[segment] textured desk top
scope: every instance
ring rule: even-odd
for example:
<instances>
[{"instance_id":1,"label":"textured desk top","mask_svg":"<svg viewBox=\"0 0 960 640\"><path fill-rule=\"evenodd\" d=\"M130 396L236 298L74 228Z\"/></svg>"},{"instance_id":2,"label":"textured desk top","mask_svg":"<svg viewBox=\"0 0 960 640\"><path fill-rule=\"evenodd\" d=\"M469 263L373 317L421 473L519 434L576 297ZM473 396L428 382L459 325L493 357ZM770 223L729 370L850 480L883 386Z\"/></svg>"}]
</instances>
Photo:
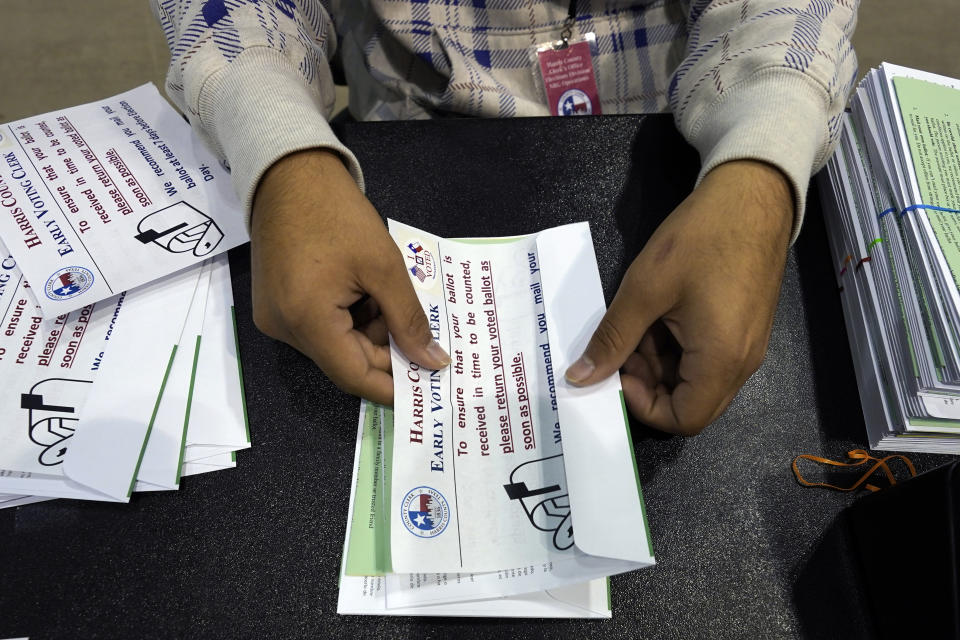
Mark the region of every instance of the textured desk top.
<instances>
[{"instance_id":1,"label":"textured desk top","mask_svg":"<svg viewBox=\"0 0 960 640\"><path fill-rule=\"evenodd\" d=\"M856 386L815 191L810 197L806 228L790 254L767 359L721 418L701 435L691 439L661 436L637 425L634 438L658 566L613 579L614 618L610 621L522 621L337 617L337 580L345 526L358 403L333 387L304 356L257 333L250 318L249 263L246 246L231 255L253 448L238 455L238 469L185 479L179 492L135 495L128 506L60 500L0 512L0 637L436 637L483 638L589 637L638 638L871 637L870 625L837 514L856 497L797 486L788 467L794 455L807 452L841 459L847 450L867 445ZM446 236L519 234L562 223L589 219L608 302L628 264L662 218L692 189L698 162L665 115L575 119L475 120L343 125L339 133L365 166L369 197L381 213ZM921 470L940 465L947 457L912 456Z\"/></svg>"}]
</instances>

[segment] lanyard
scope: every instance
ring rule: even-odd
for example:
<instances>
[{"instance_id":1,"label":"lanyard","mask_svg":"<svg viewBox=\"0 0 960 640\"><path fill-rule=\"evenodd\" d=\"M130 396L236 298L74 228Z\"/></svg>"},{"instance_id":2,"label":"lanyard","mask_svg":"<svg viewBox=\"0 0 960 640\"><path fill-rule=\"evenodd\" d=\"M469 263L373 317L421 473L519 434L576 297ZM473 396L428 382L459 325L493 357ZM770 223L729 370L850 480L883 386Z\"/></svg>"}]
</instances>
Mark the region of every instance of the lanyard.
<instances>
[{"instance_id":1,"label":"lanyard","mask_svg":"<svg viewBox=\"0 0 960 640\"><path fill-rule=\"evenodd\" d=\"M577 0L570 0L567 18L565 19L561 34L561 38L564 48L569 45L569 40L571 36L576 17L577 9Z\"/></svg>"}]
</instances>

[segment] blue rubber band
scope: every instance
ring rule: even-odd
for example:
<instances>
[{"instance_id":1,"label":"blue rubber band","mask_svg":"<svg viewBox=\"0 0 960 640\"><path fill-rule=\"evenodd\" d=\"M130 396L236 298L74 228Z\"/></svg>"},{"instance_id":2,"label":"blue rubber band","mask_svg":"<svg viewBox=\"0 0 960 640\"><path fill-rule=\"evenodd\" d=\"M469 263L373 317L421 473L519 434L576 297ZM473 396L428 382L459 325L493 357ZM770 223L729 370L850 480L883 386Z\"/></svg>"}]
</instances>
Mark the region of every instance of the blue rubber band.
<instances>
[{"instance_id":1,"label":"blue rubber band","mask_svg":"<svg viewBox=\"0 0 960 640\"><path fill-rule=\"evenodd\" d=\"M921 209L926 209L944 212L960 214L960 210L931 205L915 204L916 205L911 205L903 209L900 213L900 217L902 217L911 211Z\"/></svg>"},{"instance_id":2,"label":"blue rubber band","mask_svg":"<svg viewBox=\"0 0 960 640\"><path fill-rule=\"evenodd\" d=\"M878 215L878 220L882 219L887 214L896 212L898 210L894 207L885 210Z\"/></svg>"}]
</instances>

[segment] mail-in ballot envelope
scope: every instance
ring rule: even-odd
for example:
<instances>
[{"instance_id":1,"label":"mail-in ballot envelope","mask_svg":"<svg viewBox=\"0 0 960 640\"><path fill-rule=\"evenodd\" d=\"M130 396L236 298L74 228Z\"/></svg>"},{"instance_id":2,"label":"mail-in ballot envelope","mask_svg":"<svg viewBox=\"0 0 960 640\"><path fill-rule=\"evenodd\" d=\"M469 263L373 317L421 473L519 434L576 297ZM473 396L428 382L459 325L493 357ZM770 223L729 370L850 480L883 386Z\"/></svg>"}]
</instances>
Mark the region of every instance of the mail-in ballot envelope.
<instances>
[{"instance_id":1,"label":"mail-in ballot envelope","mask_svg":"<svg viewBox=\"0 0 960 640\"><path fill-rule=\"evenodd\" d=\"M197 267L168 276L146 287L54 317L43 318L36 300L37 291L31 287L14 260L0 243L0 306L4 331L0 339L0 385L4 420L0 424L0 492L49 497L127 501L150 427L152 410L162 389L172 348L176 345L198 278Z\"/></svg>"},{"instance_id":2,"label":"mail-in ballot envelope","mask_svg":"<svg viewBox=\"0 0 960 640\"><path fill-rule=\"evenodd\" d=\"M574 618L610 618L611 614L609 582L602 578L560 586L560 582L549 570L549 565L541 567L517 567L487 574L457 573L435 573L391 574L389 515L390 478L392 462L393 416L389 409L363 402L361 407L343 563L341 570L338 609L340 614Z\"/></svg>"},{"instance_id":3,"label":"mail-in ballot envelope","mask_svg":"<svg viewBox=\"0 0 960 640\"><path fill-rule=\"evenodd\" d=\"M241 205L233 191L228 173L153 85L147 84L111 98L0 125L0 235L33 288L44 317L53 317L111 297L200 262L248 240Z\"/></svg>"},{"instance_id":4,"label":"mail-in ballot envelope","mask_svg":"<svg viewBox=\"0 0 960 640\"><path fill-rule=\"evenodd\" d=\"M391 220L390 231L402 253L435 339L451 356L453 364L441 371L426 370L392 348L395 396L389 502L392 575L388 577L387 598L399 606L413 604L430 588L399 589L399 575L432 573L525 574L538 589L581 582L654 564L653 554L618 374L588 388L575 388L564 380L563 372L581 353L606 310L588 224L566 225L527 236L496 239L446 240Z\"/></svg>"}]
</instances>

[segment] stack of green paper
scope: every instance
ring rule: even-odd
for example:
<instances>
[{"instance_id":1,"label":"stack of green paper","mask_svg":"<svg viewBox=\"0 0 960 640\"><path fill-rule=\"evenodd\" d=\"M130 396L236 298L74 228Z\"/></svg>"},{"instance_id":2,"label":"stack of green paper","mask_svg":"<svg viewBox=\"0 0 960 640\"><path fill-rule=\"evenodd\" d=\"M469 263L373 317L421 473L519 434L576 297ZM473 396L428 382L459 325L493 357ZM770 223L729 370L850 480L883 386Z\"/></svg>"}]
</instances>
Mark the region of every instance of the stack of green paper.
<instances>
[{"instance_id":1,"label":"stack of green paper","mask_svg":"<svg viewBox=\"0 0 960 640\"><path fill-rule=\"evenodd\" d=\"M862 80L841 123L841 142L819 178L825 216L870 444L877 449L960 454L960 81L885 63Z\"/></svg>"}]
</instances>

